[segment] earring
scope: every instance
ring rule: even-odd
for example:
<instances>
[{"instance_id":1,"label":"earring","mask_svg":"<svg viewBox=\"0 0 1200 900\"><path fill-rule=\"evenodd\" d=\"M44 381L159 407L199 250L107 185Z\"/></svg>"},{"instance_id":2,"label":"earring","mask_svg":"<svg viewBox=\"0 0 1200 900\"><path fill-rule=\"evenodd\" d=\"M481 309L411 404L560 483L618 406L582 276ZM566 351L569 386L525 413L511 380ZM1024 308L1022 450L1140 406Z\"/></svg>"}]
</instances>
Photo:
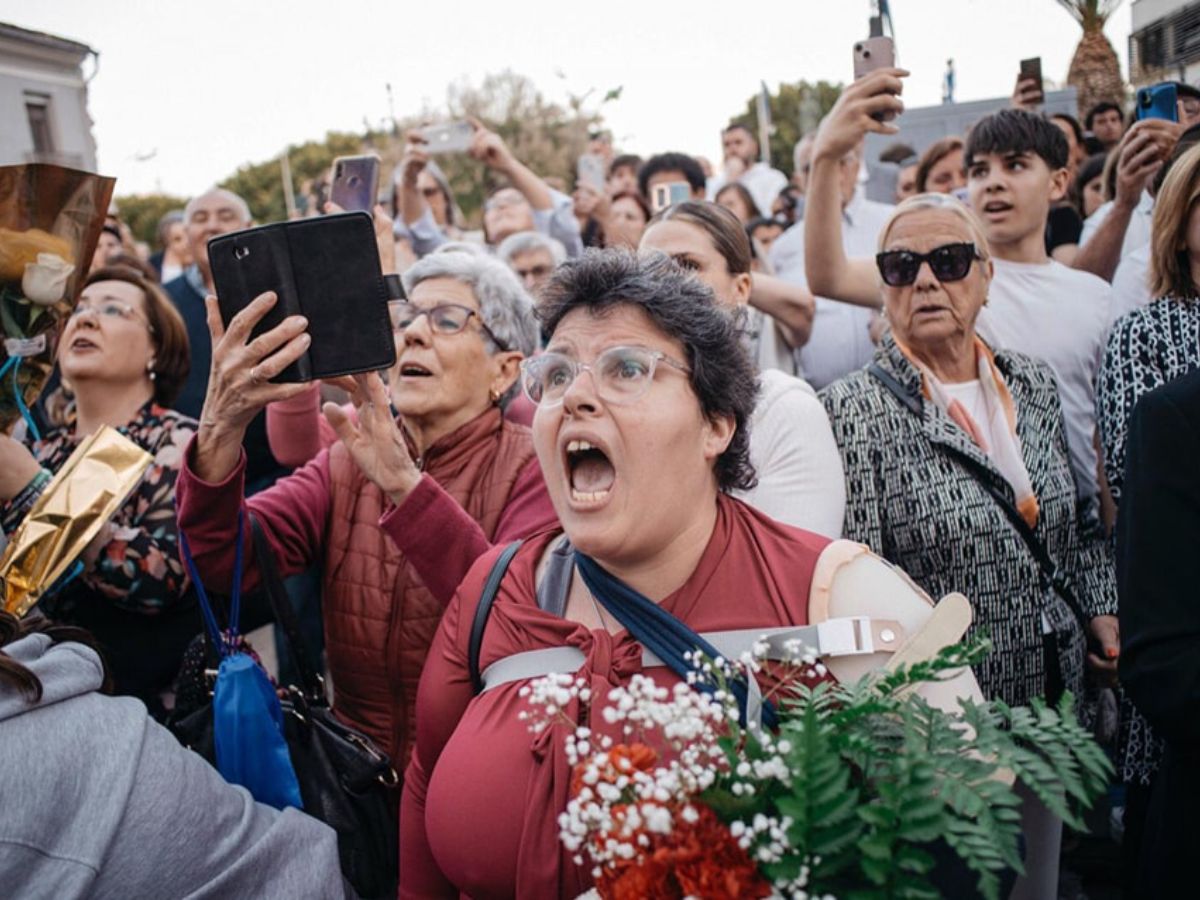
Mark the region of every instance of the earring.
<instances>
[{"instance_id":1,"label":"earring","mask_svg":"<svg viewBox=\"0 0 1200 900\"><path fill-rule=\"evenodd\" d=\"M500 401L500 393L494 389L489 390L489 399L492 405L498 406Z\"/></svg>"},{"instance_id":2,"label":"earring","mask_svg":"<svg viewBox=\"0 0 1200 900\"><path fill-rule=\"evenodd\" d=\"M148 374L148 378L153 382L156 381L157 374L153 368L154 362L152 359L147 365L146 369Z\"/></svg>"}]
</instances>

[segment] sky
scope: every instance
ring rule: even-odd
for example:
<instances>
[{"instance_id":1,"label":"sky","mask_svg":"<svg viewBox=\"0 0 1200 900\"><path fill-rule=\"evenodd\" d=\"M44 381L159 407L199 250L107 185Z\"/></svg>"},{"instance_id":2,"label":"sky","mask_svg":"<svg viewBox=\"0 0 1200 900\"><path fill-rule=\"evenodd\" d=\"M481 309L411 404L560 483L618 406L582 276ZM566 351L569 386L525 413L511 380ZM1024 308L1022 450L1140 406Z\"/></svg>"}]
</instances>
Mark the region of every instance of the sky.
<instances>
[{"instance_id":1,"label":"sky","mask_svg":"<svg viewBox=\"0 0 1200 900\"><path fill-rule=\"evenodd\" d=\"M109 0L0 0L0 21L85 42L101 54L88 94L101 172L118 177L117 195L157 191L188 197L233 173L239 165L272 158L290 144L389 120L388 83L392 85L394 111L401 118L441 104L451 83L480 83L486 74L509 69L528 76L546 97L560 102L594 88L598 97L620 84L622 97L602 108L619 150L644 154L676 149L720 160L720 130L759 87L804 79L848 82L852 75L852 44L867 35L868 0L763 0L757 4L612 0L583 4L527 0L443 3L279 0ZM892 0L898 62L912 71L904 99L910 108L938 103L947 56L955 58L959 101L1009 95L1021 58L1040 56L1046 82L1063 83L1081 30L1055 0ZM1106 28L1126 74L1131 4L1125 3Z\"/></svg>"}]
</instances>

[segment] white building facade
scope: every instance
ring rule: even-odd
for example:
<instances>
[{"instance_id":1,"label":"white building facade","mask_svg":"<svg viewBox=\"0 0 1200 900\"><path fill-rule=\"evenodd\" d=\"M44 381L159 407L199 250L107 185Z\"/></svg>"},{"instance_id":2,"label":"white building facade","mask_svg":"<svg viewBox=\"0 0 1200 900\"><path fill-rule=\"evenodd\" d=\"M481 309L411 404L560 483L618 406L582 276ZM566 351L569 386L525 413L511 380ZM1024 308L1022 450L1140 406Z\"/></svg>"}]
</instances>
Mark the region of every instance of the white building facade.
<instances>
[{"instance_id":1,"label":"white building facade","mask_svg":"<svg viewBox=\"0 0 1200 900\"><path fill-rule=\"evenodd\" d=\"M88 76L83 71L90 56L90 74L94 75L97 55L88 45L0 22L0 124L0 165L40 162L51 163L88 171L97 171L96 152L87 105Z\"/></svg>"}]
</instances>

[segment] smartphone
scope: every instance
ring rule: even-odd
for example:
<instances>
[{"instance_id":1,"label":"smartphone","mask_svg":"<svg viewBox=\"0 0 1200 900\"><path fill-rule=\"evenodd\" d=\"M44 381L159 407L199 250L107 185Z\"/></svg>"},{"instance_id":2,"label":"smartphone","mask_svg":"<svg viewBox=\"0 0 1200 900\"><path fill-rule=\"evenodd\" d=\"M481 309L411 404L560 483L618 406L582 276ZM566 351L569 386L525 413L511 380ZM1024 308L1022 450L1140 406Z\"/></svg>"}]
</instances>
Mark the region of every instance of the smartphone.
<instances>
[{"instance_id":1,"label":"smartphone","mask_svg":"<svg viewBox=\"0 0 1200 900\"><path fill-rule=\"evenodd\" d=\"M1025 59L1019 62L1020 77L1020 81L1032 81L1036 82L1038 93L1038 103L1044 102L1045 97L1041 61L1040 57Z\"/></svg>"},{"instance_id":2,"label":"smartphone","mask_svg":"<svg viewBox=\"0 0 1200 900\"><path fill-rule=\"evenodd\" d=\"M1137 89L1135 107L1137 120L1150 119L1164 119L1174 122L1178 121L1177 91L1175 84L1167 82Z\"/></svg>"},{"instance_id":3,"label":"smartphone","mask_svg":"<svg viewBox=\"0 0 1200 900\"><path fill-rule=\"evenodd\" d=\"M426 142L426 151L433 154L463 153L470 148L475 131L470 122L464 121L458 121L444 124L427 126L419 131Z\"/></svg>"},{"instance_id":4,"label":"smartphone","mask_svg":"<svg viewBox=\"0 0 1200 900\"><path fill-rule=\"evenodd\" d=\"M279 324L290 314L303 314L309 321L308 332L313 340L306 352L271 381L296 382L386 368L395 363L395 347L387 307L387 292L380 266L372 217L362 211L270 224L215 237L206 245L222 320L227 325L237 313L264 291L274 291L279 299L250 333L254 338Z\"/></svg>"},{"instance_id":5,"label":"smartphone","mask_svg":"<svg viewBox=\"0 0 1200 900\"><path fill-rule=\"evenodd\" d=\"M854 79L858 80L879 69L895 67L894 40L889 36L875 36L855 43L853 50L854 68ZM892 121L895 117L895 113L891 112L872 113L872 117L881 122Z\"/></svg>"},{"instance_id":6,"label":"smartphone","mask_svg":"<svg viewBox=\"0 0 1200 900\"><path fill-rule=\"evenodd\" d=\"M331 168L330 200L347 212L358 211L370 212L375 204L378 191L380 159L373 155L339 157L335 159Z\"/></svg>"},{"instance_id":7,"label":"smartphone","mask_svg":"<svg viewBox=\"0 0 1200 900\"><path fill-rule=\"evenodd\" d=\"M854 79L857 80L881 68L892 68L895 64L894 42L892 38L884 36L877 36L855 43L853 50L854 60Z\"/></svg>"},{"instance_id":8,"label":"smartphone","mask_svg":"<svg viewBox=\"0 0 1200 900\"><path fill-rule=\"evenodd\" d=\"M653 190L652 205L652 211L656 213L670 206L690 200L692 196L690 183L684 181L680 181L656 185Z\"/></svg>"},{"instance_id":9,"label":"smartphone","mask_svg":"<svg viewBox=\"0 0 1200 900\"><path fill-rule=\"evenodd\" d=\"M586 184L601 193L605 190L607 172L604 160L599 154L591 153L585 153L578 158L577 165L577 179L579 183Z\"/></svg>"}]
</instances>

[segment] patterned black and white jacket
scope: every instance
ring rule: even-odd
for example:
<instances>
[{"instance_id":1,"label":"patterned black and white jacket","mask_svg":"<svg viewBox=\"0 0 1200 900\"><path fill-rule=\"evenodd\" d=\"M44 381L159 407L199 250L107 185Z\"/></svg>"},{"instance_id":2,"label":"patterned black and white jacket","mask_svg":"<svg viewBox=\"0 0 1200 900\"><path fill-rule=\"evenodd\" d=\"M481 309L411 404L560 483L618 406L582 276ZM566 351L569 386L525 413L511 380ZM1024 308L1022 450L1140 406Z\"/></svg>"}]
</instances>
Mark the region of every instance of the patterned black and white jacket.
<instances>
[{"instance_id":1,"label":"patterned black and white jacket","mask_svg":"<svg viewBox=\"0 0 1200 900\"><path fill-rule=\"evenodd\" d=\"M1039 566L1002 509L956 454L973 459L1011 501L1011 487L964 431L931 402L921 402L918 415L864 368L839 380L821 392L843 460L847 490L844 537L864 544L901 568L935 599L957 590L970 598L975 616L972 631L988 633L994 651L975 669L985 696L1021 705L1044 693L1043 615L1054 633L1066 686L1079 697L1083 683L1084 634L1071 610L1043 578ZM994 358L1016 405L1018 437L1040 509L1036 532L1063 574L1069 577L1088 617L1116 613L1116 590L1112 557L1097 520L1080 505L1072 475L1060 404L1053 375L1045 365L1018 353L1001 351ZM887 335L874 360L913 395L920 399L920 375Z\"/></svg>"},{"instance_id":2,"label":"patterned black and white jacket","mask_svg":"<svg viewBox=\"0 0 1200 900\"><path fill-rule=\"evenodd\" d=\"M1112 327L1097 380L1096 410L1104 467L1113 500L1119 507L1123 493L1129 420L1137 401L1147 393L1200 367L1200 299L1163 297L1122 317ZM1149 785L1160 764L1165 745L1127 698L1123 698L1118 759L1122 778L1125 782Z\"/></svg>"}]
</instances>

